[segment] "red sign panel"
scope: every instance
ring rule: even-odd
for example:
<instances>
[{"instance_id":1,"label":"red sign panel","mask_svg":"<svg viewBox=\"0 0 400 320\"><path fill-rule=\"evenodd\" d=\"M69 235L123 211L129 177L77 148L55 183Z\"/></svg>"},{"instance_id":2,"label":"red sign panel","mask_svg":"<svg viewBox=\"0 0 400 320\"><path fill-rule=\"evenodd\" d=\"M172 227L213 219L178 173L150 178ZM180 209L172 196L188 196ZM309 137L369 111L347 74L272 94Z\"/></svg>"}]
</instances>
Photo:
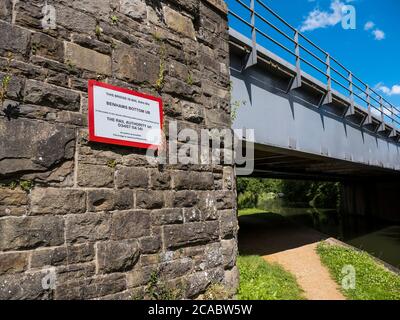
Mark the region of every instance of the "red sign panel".
<instances>
[{"instance_id":1,"label":"red sign panel","mask_svg":"<svg viewBox=\"0 0 400 320\"><path fill-rule=\"evenodd\" d=\"M89 85L89 139L90 141L149 149L157 149L161 145L162 137L163 115L163 108L162 99L126 89L113 86L108 84L90 80Z\"/></svg>"}]
</instances>

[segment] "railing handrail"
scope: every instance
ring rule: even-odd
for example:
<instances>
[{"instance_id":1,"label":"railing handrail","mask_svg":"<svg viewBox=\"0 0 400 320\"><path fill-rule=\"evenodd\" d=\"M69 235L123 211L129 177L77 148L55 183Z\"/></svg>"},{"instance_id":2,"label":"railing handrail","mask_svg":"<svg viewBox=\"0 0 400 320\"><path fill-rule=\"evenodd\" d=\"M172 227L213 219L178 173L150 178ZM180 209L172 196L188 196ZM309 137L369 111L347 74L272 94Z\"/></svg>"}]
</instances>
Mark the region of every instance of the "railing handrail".
<instances>
[{"instance_id":1,"label":"railing handrail","mask_svg":"<svg viewBox=\"0 0 400 320\"><path fill-rule=\"evenodd\" d=\"M332 88L332 83L334 83L348 92L350 102L354 105L356 102L354 98L361 100L367 105L369 114L372 109L379 111L383 122L386 123L385 118L390 120L400 126L400 109L395 106L386 99L374 89L370 88L368 84L363 81L336 59L291 25L261 0L251 0L250 6L245 3L241 0L229 0L239 3L244 10L250 11L252 21L248 22L245 18L241 17L239 13L235 13L229 5L228 8L228 13L252 29L253 37L254 41L257 34L262 36L292 55L296 58L297 69L301 71L300 64L303 62L323 75L327 78L327 90L329 95ZM292 43L294 44L295 48L289 48L256 26L255 18L259 19ZM256 2L258 4L292 31L293 35L287 33L257 11L255 7ZM320 68L300 54L302 50L316 60L326 68L325 70ZM324 56L325 60L301 43L300 39L304 40L321 54ZM343 84L334 74L338 75L347 84ZM331 65L333 64L339 66L339 68ZM343 68L343 73L338 69Z\"/></svg>"}]
</instances>

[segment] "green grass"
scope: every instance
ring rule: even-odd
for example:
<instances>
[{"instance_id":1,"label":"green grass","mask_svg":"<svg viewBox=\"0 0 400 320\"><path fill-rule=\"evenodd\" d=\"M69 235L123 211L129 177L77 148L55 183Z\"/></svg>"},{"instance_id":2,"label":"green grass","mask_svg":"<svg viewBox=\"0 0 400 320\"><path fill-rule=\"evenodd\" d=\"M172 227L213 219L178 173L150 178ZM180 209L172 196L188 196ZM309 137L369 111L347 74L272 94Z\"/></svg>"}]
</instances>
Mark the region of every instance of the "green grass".
<instances>
[{"instance_id":1,"label":"green grass","mask_svg":"<svg viewBox=\"0 0 400 320\"><path fill-rule=\"evenodd\" d=\"M302 292L295 279L292 275L276 264L272 265L268 263L258 256L240 256L238 259L238 265L240 273L240 285L238 295L238 300L303 300Z\"/></svg>"},{"instance_id":2,"label":"green grass","mask_svg":"<svg viewBox=\"0 0 400 320\"><path fill-rule=\"evenodd\" d=\"M267 213L267 211L260 209L254 208L250 208L248 209L244 209L238 210L238 215L241 216L253 215L256 214Z\"/></svg>"},{"instance_id":3,"label":"green grass","mask_svg":"<svg viewBox=\"0 0 400 320\"><path fill-rule=\"evenodd\" d=\"M341 286L343 277L342 270L344 266L350 265L354 267L356 272L356 276L355 289L346 290L342 289L343 294L349 299L354 300L400 300L400 276L397 275L387 270L366 253L357 251L352 249L325 243L321 243L318 247L317 251L320 256L323 263L327 266L336 282Z\"/></svg>"}]
</instances>

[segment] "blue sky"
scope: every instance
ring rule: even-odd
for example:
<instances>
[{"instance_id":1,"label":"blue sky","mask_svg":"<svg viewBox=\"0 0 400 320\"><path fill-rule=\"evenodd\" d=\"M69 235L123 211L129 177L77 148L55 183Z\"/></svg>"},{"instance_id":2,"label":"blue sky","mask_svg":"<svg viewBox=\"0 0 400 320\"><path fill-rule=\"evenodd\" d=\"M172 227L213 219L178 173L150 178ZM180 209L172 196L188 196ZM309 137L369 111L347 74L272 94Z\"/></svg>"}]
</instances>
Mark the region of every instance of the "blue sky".
<instances>
[{"instance_id":1,"label":"blue sky","mask_svg":"<svg viewBox=\"0 0 400 320\"><path fill-rule=\"evenodd\" d=\"M261 0L293 26L297 28L318 45L338 60L366 83L375 88L392 103L400 108L400 0ZM356 10L356 30L345 30L342 26L341 6L352 5ZM238 28L238 23L231 19L231 24ZM232 7L233 0L227 0L228 4ZM251 0L241 0L248 5ZM260 23L260 29L264 29Z\"/></svg>"}]
</instances>

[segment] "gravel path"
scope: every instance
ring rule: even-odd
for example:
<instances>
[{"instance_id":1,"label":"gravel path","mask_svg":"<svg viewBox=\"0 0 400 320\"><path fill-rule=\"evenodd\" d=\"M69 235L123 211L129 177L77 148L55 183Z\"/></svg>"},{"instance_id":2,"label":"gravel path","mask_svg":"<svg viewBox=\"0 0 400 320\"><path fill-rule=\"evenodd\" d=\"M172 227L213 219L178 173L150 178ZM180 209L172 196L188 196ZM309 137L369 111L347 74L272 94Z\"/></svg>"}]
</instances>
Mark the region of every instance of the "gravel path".
<instances>
[{"instance_id":1,"label":"gravel path","mask_svg":"<svg viewBox=\"0 0 400 320\"><path fill-rule=\"evenodd\" d=\"M319 256L315 250L319 242L326 239L325 236L311 229L294 224L281 217L273 215L254 215L250 216L240 217L239 248L241 254L253 254L262 256L266 261L279 264L284 268L295 276L300 286L304 291L304 296L310 300L345 300L334 280L331 277L326 267L322 265Z\"/></svg>"}]
</instances>

